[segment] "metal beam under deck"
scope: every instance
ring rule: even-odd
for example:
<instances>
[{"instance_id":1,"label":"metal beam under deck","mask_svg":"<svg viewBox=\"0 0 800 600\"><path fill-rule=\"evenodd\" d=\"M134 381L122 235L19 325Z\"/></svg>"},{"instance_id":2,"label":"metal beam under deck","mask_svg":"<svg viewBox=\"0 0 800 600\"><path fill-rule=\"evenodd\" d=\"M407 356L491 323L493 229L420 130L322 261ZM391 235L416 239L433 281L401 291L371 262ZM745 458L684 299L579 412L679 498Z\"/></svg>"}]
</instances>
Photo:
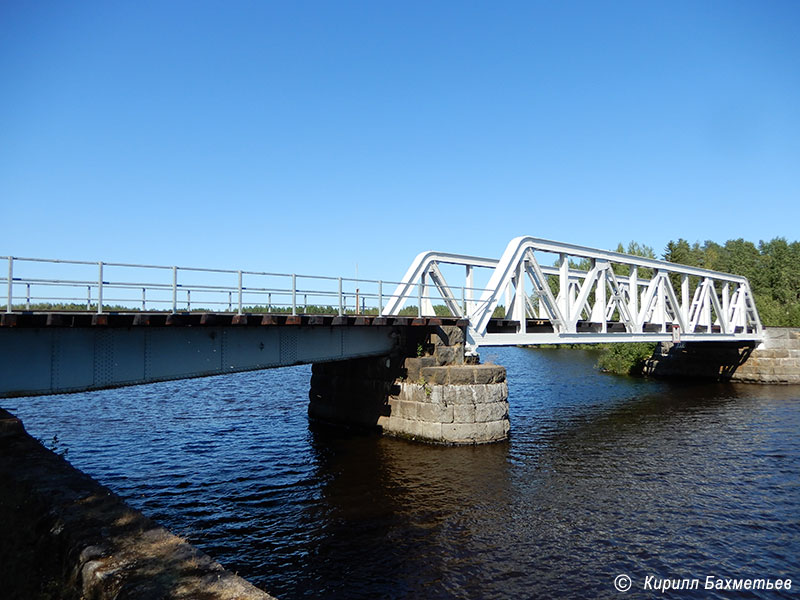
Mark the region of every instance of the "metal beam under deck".
<instances>
[{"instance_id":1,"label":"metal beam under deck","mask_svg":"<svg viewBox=\"0 0 800 600\"><path fill-rule=\"evenodd\" d=\"M421 320L365 317L228 315L167 315L163 314L111 315L99 319L95 316L50 313L4 316L0 329L0 397L8 397L84 391L309 363L389 354L398 342L398 326L427 325L434 319Z\"/></svg>"},{"instance_id":2,"label":"metal beam under deck","mask_svg":"<svg viewBox=\"0 0 800 600\"><path fill-rule=\"evenodd\" d=\"M480 346L538 345L551 344L581 344L606 343L659 342L675 342L672 333L655 332L637 333L603 333L585 332L572 334L544 333L489 333L478 339ZM736 342L744 344L755 344L759 342L750 334L696 334L680 334L680 342Z\"/></svg>"}]
</instances>

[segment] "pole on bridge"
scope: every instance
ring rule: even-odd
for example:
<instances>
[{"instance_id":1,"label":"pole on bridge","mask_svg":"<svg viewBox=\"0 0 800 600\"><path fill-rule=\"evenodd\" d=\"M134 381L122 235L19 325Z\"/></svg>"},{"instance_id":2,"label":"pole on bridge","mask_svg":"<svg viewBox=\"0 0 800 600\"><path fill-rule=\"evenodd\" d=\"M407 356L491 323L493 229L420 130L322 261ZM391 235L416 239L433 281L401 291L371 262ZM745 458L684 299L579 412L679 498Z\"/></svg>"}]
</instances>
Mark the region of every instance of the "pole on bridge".
<instances>
[{"instance_id":1,"label":"pole on bridge","mask_svg":"<svg viewBox=\"0 0 800 600\"><path fill-rule=\"evenodd\" d=\"M99 261L98 265L99 269L98 290L98 304L97 313L102 315L103 309L103 262Z\"/></svg>"},{"instance_id":2,"label":"pole on bridge","mask_svg":"<svg viewBox=\"0 0 800 600\"><path fill-rule=\"evenodd\" d=\"M13 289L13 257L9 255L8 260L7 300L7 304L6 313L12 313Z\"/></svg>"},{"instance_id":3,"label":"pole on bridge","mask_svg":"<svg viewBox=\"0 0 800 600\"><path fill-rule=\"evenodd\" d=\"M238 272L238 314L242 316L242 299L243 293L242 276L242 272L240 269ZM229 306L229 311L231 307ZM230 300L229 301L229 305L230 305Z\"/></svg>"},{"instance_id":4,"label":"pole on bridge","mask_svg":"<svg viewBox=\"0 0 800 600\"><path fill-rule=\"evenodd\" d=\"M173 305L172 312L177 314L177 266L172 266L173 276L173 283L172 287Z\"/></svg>"},{"instance_id":5,"label":"pole on bridge","mask_svg":"<svg viewBox=\"0 0 800 600\"><path fill-rule=\"evenodd\" d=\"M295 316L297 314L296 307L296 295L297 289L296 278L296 274L291 274L292 282L292 316Z\"/></svg>"},{"instance_id":6,"label":"pole on bridge","mask_svg":"<svg viewBox=\"0 0 800 600\"><path fill-rule=\"evenodd\" d=\"M8 260L8 304L6 304L6 312L9 313L11 312L11 303L13 302L14 298L13 290L14 286L14 257L9 255Z\"/></svg>"}]
</instances>

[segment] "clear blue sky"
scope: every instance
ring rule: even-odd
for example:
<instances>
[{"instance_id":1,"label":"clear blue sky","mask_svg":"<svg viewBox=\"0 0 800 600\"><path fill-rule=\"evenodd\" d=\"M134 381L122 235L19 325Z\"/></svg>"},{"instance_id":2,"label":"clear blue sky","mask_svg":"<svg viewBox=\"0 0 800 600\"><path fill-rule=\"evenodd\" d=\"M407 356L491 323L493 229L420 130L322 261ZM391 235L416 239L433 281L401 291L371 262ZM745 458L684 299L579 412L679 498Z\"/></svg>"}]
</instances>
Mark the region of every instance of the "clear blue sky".
<instances>
[{"instance_id":1,"label":"clear blue sky","mask_svg":"<svg viewBox=\"0 0 800 600\"><path fill-rule=\"evenodd\" d=\"M308 2L50 2L0 1L0 254L237 268L351 276L358 262L361 277L399 278L418 251L433 249L498 257L512 236L529 235L606 248L635 239L660 253L668 240L800 238L800 7L798 2Z\"/></svg>"}]
</instances>

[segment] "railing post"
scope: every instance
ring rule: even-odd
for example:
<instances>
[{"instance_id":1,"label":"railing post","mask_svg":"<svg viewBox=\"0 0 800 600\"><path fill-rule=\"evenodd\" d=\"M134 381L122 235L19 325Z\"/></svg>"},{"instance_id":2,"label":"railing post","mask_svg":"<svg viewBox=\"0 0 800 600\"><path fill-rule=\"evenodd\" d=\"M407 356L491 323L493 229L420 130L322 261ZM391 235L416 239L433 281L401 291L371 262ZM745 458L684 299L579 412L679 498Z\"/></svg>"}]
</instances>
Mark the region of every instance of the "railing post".
<instances>
[{"instance_id":1,"label":"railing post","mask_svg":"<svg viewBox=\"0 0 800 600\"><path fill-rule=\"evenodd\" d=\"M13 257L9 255L8 260L8 269L7 292L7 304L6 313L12 313L13 293Z\"/></svg>"},{"instance_id":2,"label":"railing post","mask_svg":"<svg viewBox=\"0 0 800 600\"><path fill-rule=\"evenodd\" d=\"M241 315L243 309L242 305L243 301L243 275L241 269L238 272L238 314Z\"/></svg>"},{"instance_id":3,"label":"railing post","mask_svg":"<svg viewBox=\"0 0 800 600\"><path fill-rule=\"evenodd\" d=\"M191 290L189 289L187 289L187 311L190 312L191 310L191 301L190 296Z\"/></svg>"},{"instance_id":4,"label":"railing post","mask_svg":"<svg viewBox=\"0 0 800 600\"><path fill-rule=\"evenodd\" d=\"M339 310L339 316L342 316L344 314L343 301L343 284L342 279L340 276L338 279L338 288Z\"/></svg>"},{"instance_id":5,"label":"railing post","mask_svg":"<svg viewBox=\"0 0 800 600\"><path fill-rule=\"evenodd\" d=\"M87 285L87 299L86 308L87 312L91 310L91 285Z\"/></svg>"},{"instance_id":6,"label":"railing post","mask_svg":"<svg viewBox=\"0 0 800 600\"><path fill-rule=\"evenodd\" d=\"M378 285L379 305L378 316L382 316L383 302L382 280L379 280Z\"/></svg>"},{"instance_id":7,"label":"railing post","mask_svg":"<svg viewBox=\"0 0 800 600\"><path fill-rule=\"evenodd\" d=\"M97 313L102 315L103 309L103 262L99 260L98 267L99 265L98 286L98 304Z\"/></svg>"},{"instance_id":8,"label":"railing post","mask_svg":"<svg viewBox=\"0 0 800 600\"><path fill-rule=\"evenodd\" d=\"M296 293L297 289L296 280L296 274L292 274L292 313L291 313L293 317L297 314L296 309Z\"/></svg>"},{"instance_id":9,"label":"railing post","mask_svg":"<svg viewBox=\"0 0 800 600\"><path fill-rule=\"evenodd\" d=\"M178 277L177 273L178 269L176 265L172 267L173 275L172 293L173 299L173 305L172 310L173 314L177 312L177 277Z\"/></svg>"},{"instance_id":10,"label":"railing post","mask_svg":"<svg viewBox=\"0 0 800 600\"><path fill-rule=\"evenodd\" d=\"M30 311L31 309L31 284L27 282L26 287L26 310Z\"/></svg>"},{"instance_id":11,"label":"railing post","mask_svg":"<svg viewBox=\"0 0 800 600\"><path fill-rule=\"evenodd\" d=\"M146 312L146 289L144 286L142 289L142 312Z\"/></svg>"}]
</instances>

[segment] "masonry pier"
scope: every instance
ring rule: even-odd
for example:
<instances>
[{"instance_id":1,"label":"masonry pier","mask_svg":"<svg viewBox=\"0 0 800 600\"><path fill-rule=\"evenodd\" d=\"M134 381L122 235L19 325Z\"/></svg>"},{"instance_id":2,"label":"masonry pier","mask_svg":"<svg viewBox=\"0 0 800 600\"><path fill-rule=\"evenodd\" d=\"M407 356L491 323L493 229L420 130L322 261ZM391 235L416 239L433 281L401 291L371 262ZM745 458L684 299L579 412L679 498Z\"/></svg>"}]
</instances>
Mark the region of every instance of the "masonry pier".
<instances>
[{"instance_id":1,"label":"masonry pier","mask_svg":"<svg viewBox=\"0 0 800 600\"><path fill-rule=\"evenodd\" d=\"M505 368L499 365L479 364L476 357L465 357L465 326L433 324L425 327L406 328L394 351L389 356L318 363L313 364L309 408L309 416L314 419L339 425L378 429L388 435L438 444L476 444L500 441L509 437L508 394Z\"/></svg>"},{"instance_id":2,"label":"masonry pier","mask_svg":"<svg viewBox=\"0 0 800 600\"><path fill-rule=\"evenodd\" d=\"M662 342L657 347L653 355L644 365L644 374L649 376L706 379L735 382L769 384L800 384L800 328L769 327L764 329L764 340L760 345L753 342L712 342L675 344Z\"/></svg>"}]
</instances>

